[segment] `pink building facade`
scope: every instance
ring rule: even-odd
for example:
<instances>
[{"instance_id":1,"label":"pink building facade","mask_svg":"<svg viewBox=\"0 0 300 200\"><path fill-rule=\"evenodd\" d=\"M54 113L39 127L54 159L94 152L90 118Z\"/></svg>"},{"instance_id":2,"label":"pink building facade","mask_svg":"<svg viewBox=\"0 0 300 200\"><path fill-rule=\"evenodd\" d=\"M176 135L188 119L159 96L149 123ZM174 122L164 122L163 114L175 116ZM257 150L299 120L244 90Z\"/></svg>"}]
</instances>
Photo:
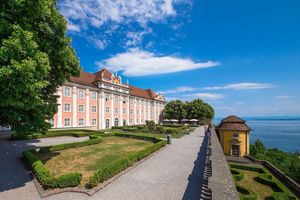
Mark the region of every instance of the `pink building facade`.
<instances>
[{"instance_id":1,"label":"pink building facade","mask_svg":"<svg viewBox=\"0 0 300 200\"><path fill-rule=\"evenodd\" d=\"M160 94L156 94L150 89L144 90L122 82L121 77L115 75L106 69L103 69L94 74L89 73L82 71L79 77L71 77L70 82L66 83L57 90L58 100L58 111L50 121L52 128L80 128L103 129L107 129L113 126L121 126L145 124L146 120L152 120L156 123L159 123L162 119L163 110L166 102L164 96Z\"/></svg>"}]
</instances>

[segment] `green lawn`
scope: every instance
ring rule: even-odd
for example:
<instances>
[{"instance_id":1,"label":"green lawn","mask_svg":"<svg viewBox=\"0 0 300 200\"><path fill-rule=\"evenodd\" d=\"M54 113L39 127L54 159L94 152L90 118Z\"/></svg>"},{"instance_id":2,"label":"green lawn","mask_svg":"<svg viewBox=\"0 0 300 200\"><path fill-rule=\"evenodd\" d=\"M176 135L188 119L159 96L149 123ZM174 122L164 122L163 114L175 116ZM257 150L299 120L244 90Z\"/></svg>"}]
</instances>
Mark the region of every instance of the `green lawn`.
<instances>
[{"instance_id":1,"label":"green lawn","mask_svg":"<svg viewBox=\"0 0 300 200\"><path fill-rule=\"evenodd\" d=\"M87 183L88 179L100 166L104 166L110 164L115 161L121 158L130 153L136 152L144 149L154 143L151 142L140 140L118 137L110 136L112 137L104 137L102 142L98 144L77 148L68 149L56 152L46 153L41 153L37 155L42 161L54 176L58 176L66 173L73 172L77 172L82 173L83 178L81 182L81 186L83 186Z\"/></svg>"}]
</instances>

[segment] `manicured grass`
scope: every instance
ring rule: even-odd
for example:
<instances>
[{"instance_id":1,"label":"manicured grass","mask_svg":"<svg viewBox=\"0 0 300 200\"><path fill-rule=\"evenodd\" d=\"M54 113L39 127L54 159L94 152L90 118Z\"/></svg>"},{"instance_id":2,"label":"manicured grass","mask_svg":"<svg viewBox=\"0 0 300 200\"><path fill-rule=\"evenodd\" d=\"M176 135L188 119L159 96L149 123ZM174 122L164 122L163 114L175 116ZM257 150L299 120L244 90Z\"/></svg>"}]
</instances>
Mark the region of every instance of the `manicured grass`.
<instances>
[{"instance_id":1,"label":"manicured grass","mask_svg":"<svg viewBox=\"0 0 300 200\"><path fill-rule=\"evenodd\" d=\"M243 173L244 173L244 178L240 181L239 182L241 185L246 187L250 189L257 194L257 200L265 200L266 198L271 196L274 191L273 192L272 188L266 185L260 183L254 180L254 178L258 176L259 174L258 172L246 170L237 170L239 171Z\"/></svg>"},{"instance_id":2,"label":"manicured grass","mask_svg":"<svg viewBox=\"0 0 300 200\"><path fill-rule=\"evenodd\" d=\"M93 145L77 148L68 149L56 152L44 153L37 154L38 158L42 161L49 170L52 175L57 176L70 172L78 172L82 174L81 186L85 186L88 181L89 177L101 166L105 166L110 164L122 158L130 153L138 152L153 144L152 142L140 140L118 137L110 136L112 137L104 137L101 143Z\"/></svg>"}]
</instances>

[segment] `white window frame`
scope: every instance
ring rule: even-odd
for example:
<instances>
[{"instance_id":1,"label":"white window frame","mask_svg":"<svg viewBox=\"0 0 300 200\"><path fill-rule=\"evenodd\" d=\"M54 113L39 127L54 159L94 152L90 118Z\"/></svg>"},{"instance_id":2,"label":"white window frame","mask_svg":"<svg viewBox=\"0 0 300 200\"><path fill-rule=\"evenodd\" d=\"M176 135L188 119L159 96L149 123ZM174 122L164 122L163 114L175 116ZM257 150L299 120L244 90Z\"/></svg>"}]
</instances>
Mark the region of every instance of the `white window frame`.
<instances>
[{"instance_id":1,"label":"white window frame","mask_svg":"<svg viewBox=\"0 0 300 200\"><path fill-rule=\"evenodd\" d=\"M110 101L110 96L111 95L107 94L105 96L105 101L108 102Z\"/></svg>"},{"instance_id":2,"label":"white window frame","mask_svg":"<svg viewBox=\"0 0 300 200\"><path fill-rule=\"evenodd\" d=\"M96 126L97 124L97 120L98 119L94 118L92 120L92 126Z\"/></svg>"},{"instance_id":3,"label":"white window frame","mask_svg":"<svg viewBox=\"0 0 300 200\"><path fill-rule=\"evenodd\" d=\"M84 90L82 89L78 89L78 98L80 99L84 99ZM81 93L81 92L82 92L83 93ZM81 95L82 94L82 97Z\"/></svg>"},{"instance_id":4,"label":"white window frame","mask_svg":"<svg viewBox=\"0 0 300 200\"><path fill-rule=\"evenodd\" d=\"M106 113L110 113L110 107L106 107L105 110Z\"/></svg>"},{"instance_id":5,"label":"white window frame","mask_svg":"<svg viewBox=\"0 0 300 200\"><path fill-rule=\"evenodd\" d=\"M84 105L83 104L79 104L78 107L78 112L83 112L84 112L85 108L84 110ZM80 109L82 106L82 111Z\"/></svg>"},{"instance_id":6,"label":"white window frame","mask_svg":"<svg viewBox=\"0 0 300 200\"><path fill-rule=\"evenodd\" d=\"M130 109L130 114L133 114L133 109Z\"/></svg>"},{"instance_id":7,"label":"white window frame","mask_svg":"<svg viewBox=\"0 0 300 200\"><path fill-rule=\"evenodd\" d=\"M71 87L65 86L64 87L64 96L67 97L71 97ZM65 92L68 91L68 93Z\"/></svg>"},{"instance_id":8,"label":"white window frame","mask_svg":"<svg viewBox=\"0 0 300 200\"><path fill-rule=\"evenodd\" d=\"M84 119L83 118L79 118L78 121L78 126L82 126L80 127L84 126ZM80 123L81 121L82 123L83 124Z\"/></svg>"},{"instance_id":9,"label":"white window frame","mask_svg":"<svg viewBox=\"0 0 300 200\"><path fill-rule=\"evenodd\" d=\"M119 101L119 96L115 96L115 103L118 103Z\"/></svg>"},{"instance_id":10,"label":"white window frame","mask_svg":"<svg viewBox=\"0 0 300 200\"><path fill-rule=\"evenodd\" d=\"M64 118L64 127L71 127L71 119L69 118ZM69 125L66 125L66 120L70 121L69 122Z\"/></svg>"},{"instance_id":11,"label":"white window frame","mask_svg":"<svg viewBox=\"0 0 300 200\"><path fill-rule=\"evenodd\" d=\"M122 110L123 114L126 114L126 108L122 108L124 109Z\"/></svg>"},{"instance_id":12,"label":"white window frame","mask_svg":"<svg viewBox=\"0 0 300 200\"><path fill-rule=\"evenodd\" d=\"M71 104L69 103L64 103L64 112L71 112ZM69 109L67 111L66 109L66 105L69 105Z\"/></svg>"},{"instance_id":13,"label":"white window frame","mask_svg":"<svg viewBox=\"0 0 300 200\"><path fill-rule=\"evenodd\" d=\"M97 106L93 105L92 108L92 113L96 113L97 111ZM94 110L94 108L95 108L95 109Z\"/></svg>"},{"instance_id":14,"label":"white window frame","mask_svg":"<svg viewBox=\"0 0 300 200\"><path fill-rule=\"evenodd\" d=\"M119 109L117 108L115 108L114 113L117 114L119 113Z\"/></svg>"},{"instance_id":15,"label":"white window frame","mask_svg":"<svg viewBox=\"0 0 300 200\"><path fill-rule=\"evenodd\" d=\"M92 92L92 100L97 100L97 93L96 92Z\"/></svg>"}]
</instances>

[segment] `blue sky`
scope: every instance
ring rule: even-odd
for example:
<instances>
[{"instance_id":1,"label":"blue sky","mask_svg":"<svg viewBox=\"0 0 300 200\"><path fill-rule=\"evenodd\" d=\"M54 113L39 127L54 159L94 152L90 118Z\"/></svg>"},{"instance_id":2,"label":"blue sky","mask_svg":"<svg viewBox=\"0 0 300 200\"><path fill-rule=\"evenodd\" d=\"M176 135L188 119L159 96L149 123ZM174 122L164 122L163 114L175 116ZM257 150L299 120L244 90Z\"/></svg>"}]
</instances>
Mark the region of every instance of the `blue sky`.
<instances>
[{"instance_id":1,"label":"blue sky","mask_svg":"<svg viewBox=\"0 0 300 200\"><path fill-rule=\"evenodd\" d=\"M213 105L216 111L216 116L221 117L232 114L243 116L273 116L300 115L300 0L285 1L281 0L248 1L232 0L135 0L129 1L93 0L60 0L58 6L60 11L66 18L68 22L68 34L72 39L72 45L75 49L81 65L86 72L97 72L101 67L106 67L113 71L118 71L124 80L128 79L130 84L143 88L151 88L158 92L163 92L168 100L176 99L189 100L196 98L201 98Z\"/></svg>"}]
</instances>

